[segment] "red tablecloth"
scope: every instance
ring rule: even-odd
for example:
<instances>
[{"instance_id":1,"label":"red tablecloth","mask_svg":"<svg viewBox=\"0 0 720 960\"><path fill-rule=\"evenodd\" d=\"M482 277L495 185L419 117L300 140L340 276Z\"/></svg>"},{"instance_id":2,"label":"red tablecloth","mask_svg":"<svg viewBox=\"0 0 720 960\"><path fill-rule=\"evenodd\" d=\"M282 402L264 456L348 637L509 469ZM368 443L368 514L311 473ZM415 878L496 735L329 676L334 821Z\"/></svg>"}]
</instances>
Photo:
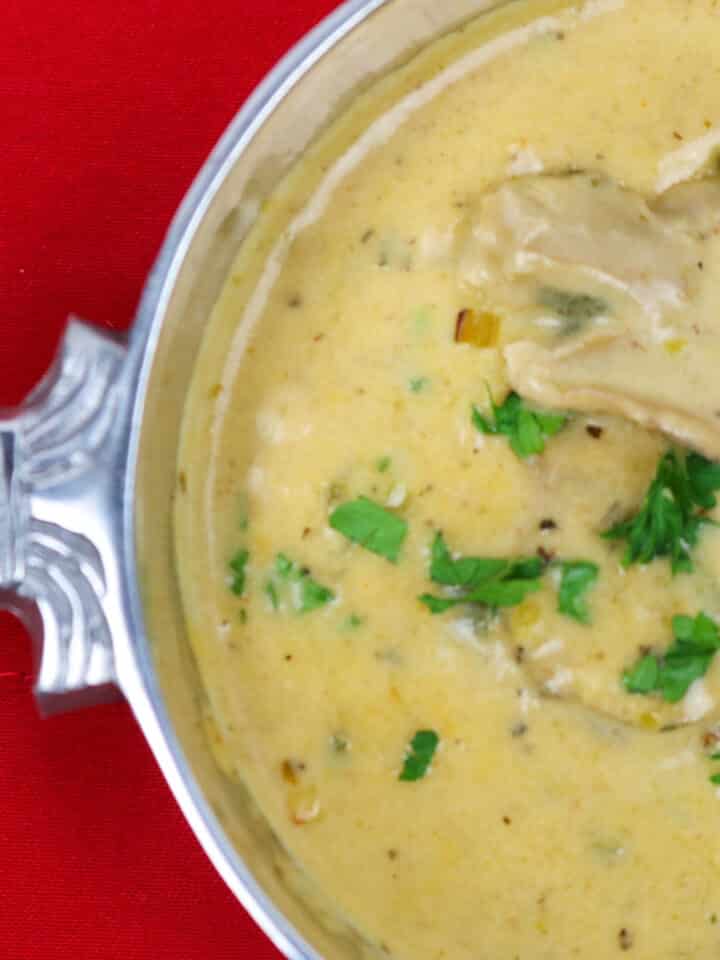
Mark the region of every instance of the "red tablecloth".
<instances>
[{"instance_id":1,"label":"red tablecloth","mask_svg":"<svg viewBox=\"0 0 720 960\"><path fill-rule=\"evenodd\" d=\"M331 0L24 0L2 0L0 28L0 405L16 404L45 370L70 310L101 325L120 329L129 323L146 274L176 206L204 158L246 95L284 51L335 4ZM121 704L41 721L31 697L32 659L27 636L10 615L0 613L0 957L6 960L215 960L278 957L219 880L182 819L126 706Z\"/></svg>"}]
</instances>

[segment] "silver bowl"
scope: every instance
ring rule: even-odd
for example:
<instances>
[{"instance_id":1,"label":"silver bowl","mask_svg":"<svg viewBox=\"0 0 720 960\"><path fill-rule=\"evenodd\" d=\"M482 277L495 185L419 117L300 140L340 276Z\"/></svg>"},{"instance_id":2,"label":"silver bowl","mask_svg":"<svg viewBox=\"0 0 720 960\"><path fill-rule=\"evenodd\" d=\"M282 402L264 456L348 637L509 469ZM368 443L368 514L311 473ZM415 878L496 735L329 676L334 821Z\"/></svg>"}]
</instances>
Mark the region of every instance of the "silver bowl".
<instances>
[{"instance_id":1,"label":"silver bowl","mask_svg":"<svg viewBox=\"0 0 720 960\"><path fill-rule=\"evenodd\" d=\"M212 862L248 912L289 959L373 957L379 954L301 875L245 791L219 771L204 735L205 698L185 635L173 557L171 518L181 414L196 356L212 306L241 243L264 199L306 147L359 89L433 39L473 15L502 4L488 0L351 0L318 26L283 59L242 108L201 171L178 212L147 281L127 345L71 318L52 370L21 406L0 419L0 602L23 617L38 648L36 695L43 712L74 708L120 694L127 699L182 810Z\"/></svg>"}]
</instances>

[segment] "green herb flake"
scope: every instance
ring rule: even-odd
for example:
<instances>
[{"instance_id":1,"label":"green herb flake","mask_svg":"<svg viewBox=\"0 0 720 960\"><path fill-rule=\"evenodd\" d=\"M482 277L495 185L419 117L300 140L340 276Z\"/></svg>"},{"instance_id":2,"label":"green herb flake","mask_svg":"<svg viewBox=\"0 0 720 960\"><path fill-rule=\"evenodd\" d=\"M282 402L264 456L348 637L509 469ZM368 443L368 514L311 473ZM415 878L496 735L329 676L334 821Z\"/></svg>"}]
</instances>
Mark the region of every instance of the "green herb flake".
<instances>
[{"instance_id":1,"label":"green herb flake","mask_svg":"<svg viewBox=\"0 0 720 960\"><path fill-rule=\"evenodd\" d=\"M348 630L353 630L357 629L364 624L365 619L354 613L346 618L343 623L343 627Z\"/></svg>"},{"instance_id":2,"label":"green herb flake","mask_svg":"<svg viewBox=\"0 0 720 960\"><path fill-rule=\"evenodd\" d=\"M430 380L426 377L417 377L419 378L414 378L409 381L408 385L411 392L417 394L422 392L430 385Z\"/></svg>"},{"instance_id":3,"label":"green herb flake","mask_svg":"<svg viewBox=\"0 0 720 960\"><path fill-rule=\"evenodd\" d=\"M431 551L430 578L436 583L448 586L463 587L470 589L482 581L504 572L507 566L507 560L493 558L453 557L446 544L442 533L438 532L434 538Z\"/></svg>"},{"instance_id":4,"label":"green herb flake","mask_svg":"<svg viewBox=\"0 0 720 960\"><path fill-rule=\"evenodd\" d=\"M682 615L673 617L672 626L675 641L663 655L646 654L630 669L624 672L623 681L626 690L633 694L645 694L658 693L666 702L675 703L682 699L693 682L705 675L715 654L720 647L720 634L714 621L701 611L695 618Z\"/></svg>"},{"instance_id":5,"label":"green herb flake","mask_svg":"<svg viewBox=\"0 0 720 960\"><path fill-rule=\"evenodd\" d=\"M609 305L604 299L587 294L568 291L552 287L543 287L539 290L537 301L539 305L549 310L564 321L564 333L569 334L577 332L588 323L600 316L606 315L611 312Z\"/></svg>"},{"instance_id":6,"label":"green herb flake","mask_svg":"<svg viewBox=\"0 0 720 960\"><path fill-rule=\"evenodd\" d=\"M714 492L720 489L720 466L693 452L685 458L673 451L668 451L662 458L638 513L626 521L617 524L602 534L606 539L624 540L628 543L623 559L623 565L647 564L657 557L669 556L673 574L693 571L691 549L697 544L699 533L703 524L712 522L702 513L718 505Z\"/></svg>"},{"instance_id":7,"label":"green herb flake","mask_svg":"<svg viewBox=\"0 0 720 960\"><path fill-rule=\"evenodd\" d=\"M441 614L456 606L463 601L458 598L443 598L435 596L431 594L426 593L419 596L419 601L429 610L431 614L436 615Z\"/></svg>"},{"instance_id":8,"label":"green herb flake","mask_svg":"<svg viewBox=\"0 0 720 960\"><path fill-rule=\"evenodd\" d=\"M279 598L277 589L274 582L271 580L267 580L263 588L265 594L268 599L273 610L276 611L279 609Z\"/></svg>"},{"instance_id":9,"label":"green herb flake","mask_svg":"<svg viewBox=\"0 0 720 960\"><path fill-rule=\"evenodd\" d=\"M713 508L718 504L715 495L715 491L720 490L720 464L714 463L696 453L690 453L686 458L686 466L688 478L695 504L707 511Z\"/></svg>"},{"instance_id":10,"label":"green herb flake","mask_svg":"<svg viewBox=\"0 0 720 960\"><path fill-rule=\"evenodd\" d=\"M322 607L334 599L333 591L314 580L308 570L299 566L282 553L276 555L274 567L275 572L278 577L290 585L292 602L293 607L300 613L307 613ZM276 600L278 595L277 589L273 584Z\"/></svg>"},{"instance_id":11,"label":"green herb flake","mask_svg":"<svg viewBox=\"0 0 720 960\"><path fill-rule=\"evenodd\" d=\"M366 497L362 497L342 504L331 513L329 520L330 526L349 540L386 559L393 563L397 563L401 549L407 534L407 522L403 519Z\"/></svg>"},{"instance_id":12,"label":"green herb flake","mask_svg":"<svg viewBox=\"0 0 720 960\"><path fill-rule=\"evenodd\" d=\"M304 575L299 579L300 595L300 600L299 609L301 613L310 612L323 606L330 602L334 599L334 593L328 588L316 582L308 575Z\"/></svg>"},{"instance_id":13,"label":"green herb flake","mask_svg":"<svg viewBox=\"0 0 720 960\"><path fill-rule=\"evenodd\" d=\"M292 575L295 569L295 566L291 560L285 555L281 553L276 556L275 565L275 572L283 579L289 579Z\"/></svg>"},{"instance_id":14,"label":"green herb flake","mask_svg":"<svg viewBox=\"0 0 720 960\"><path fill-rule=\"evenodd\" d=\"M390 468L392 464L392 460L390 456L383 456L377 460L375 465L378 472L381 473L386 473Z\"/></svg>"},{"instance_id":15,"label":"green herb flake","mask_svg":"<svg viewBox=\"0 0 720 960\"><path fill-rule=\"evenodd\" d=\"M474 426L481 432L488 435L503 435L507 437L511 447L518 457L523 459L544 452L546 440L557 434L569 422L566 414L556 414L533 410L525 406L523 399L517 393L511 392L501 405L497 405L488 388L488 395L493 417L492 421L483 415L476 405L472 408L472 419Z\"/></svg>"},{"instance_id":16,"label":"green herb flake","mask_svg":"<svg viewBox=\"0 0 720 960\"><path fill-rule=\"evenodd\" d=\"M430 770L430 765L439 744L439 738L436 732L431 730L421 730L416 732L407 749L402 769L399 775L399 781L412 782L422 779Z\"/></svg>"},{"instance_id":17,"label":"green herb flake","mask_svg":"<svg viewBox=\"0 0 720 960\"><path fill-rule=\"evenodd\" d=\"M242 596L245 590L246 582L246 569L249 558L249 551L246 549L239 549L229 562L229 566L231 573L230 589L233 594L237 596Z\"/></svg>"},{"instance_id":18,"label":"green herb flake","mask_svg":"<svg viewBox=\"0 0 720 960\"><path fill-rule=\"evenodd\" d=\"M586 592L596 583L599 573L598 565L588 561L562 562L562 572L558 600L558 611L584 624L590 624L591 618L587 603Z\"/></svg>"},{"instance_id":19,"label":"green herb flake","mask_svg":"<svg viewBox=\"0 0 720 960\"><path fill-rule=\"evenodd\" d=\"M710 776L709 779L710 782L715 785L720 785L720 773L717 773Z\"/></svg>"},{"instance_id":20,"label":"green herb flake","mask_svg":"<svg viewBox=\"0 0 720 960\"><path fill-rule=\"evenodd\" d=\"M657 688L660 669L658 658L653 655L646 655L641 658L632 668L624 673L623 680L626 690L633 694L647 694L652 692Z\"/></svg>"},{"instance_id":21,"label":"green herb flake","mask_svg":"<svg viewBox=\"0 0 720 960\"><path fill-rule=\"evenodd\" d=\"M330 742L331 751L336 754L345 754L348 752L350 745L349 740L346 735L338 733L331 735Z\"/></svg>"},{"instance_id":22,"label":"green herb flake","mask_svg":"<svg viewBox=\"0 0 720 960\"><path fill-rule=\"evenodd\" d=\"M459 604L477 604L493 608L514 606L522 602L527 595L540 589L544 562L538 557L511 559L479 557L453 557L448 548L441 533L436 533L431 550L430 577L435 583L457 590L454 596L442 597L424 594L418 599L434 614L440 614Z\"/></svg>"}]
</instances>

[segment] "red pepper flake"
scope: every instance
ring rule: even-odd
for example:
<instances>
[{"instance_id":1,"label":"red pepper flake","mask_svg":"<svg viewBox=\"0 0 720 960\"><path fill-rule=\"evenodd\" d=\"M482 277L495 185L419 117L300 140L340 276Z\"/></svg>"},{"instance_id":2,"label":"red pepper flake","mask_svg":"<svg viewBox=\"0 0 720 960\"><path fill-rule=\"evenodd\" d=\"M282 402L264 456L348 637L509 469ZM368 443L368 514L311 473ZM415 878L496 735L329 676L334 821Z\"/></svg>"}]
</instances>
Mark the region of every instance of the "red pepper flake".
<instances>
[{"instance_id":1,"label":"red pepper flake","mask_svg":"<svg viewBox=\"0 0 720 960\"><path fill-rule=\"evenodd\" d=\"M458 312L456 319L454 338L455 342L459 342L461 338L463 327L466 322L472 315L472 311L468 309L464 309Z\"/></svg>"},{"instance_id":2,"label":"red pepper flake","mask_svg":"<svg viewBox=\"0 0 720 960\"><path fill-rule=\"evenodd\" d=\"M301 761L286 759L281 766L281 771L283 779L288 783L293 785L297 785L300 779L300 775L306 770L306 765Z\"/></svg>"}]
</instances>

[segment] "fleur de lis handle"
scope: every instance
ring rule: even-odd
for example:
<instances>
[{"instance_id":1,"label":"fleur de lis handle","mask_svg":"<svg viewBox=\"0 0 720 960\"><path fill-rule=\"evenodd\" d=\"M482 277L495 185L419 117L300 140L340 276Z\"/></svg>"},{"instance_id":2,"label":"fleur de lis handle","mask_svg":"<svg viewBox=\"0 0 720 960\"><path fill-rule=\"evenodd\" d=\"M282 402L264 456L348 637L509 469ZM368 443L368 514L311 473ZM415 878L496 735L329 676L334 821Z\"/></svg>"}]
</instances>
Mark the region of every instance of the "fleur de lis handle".
<instances>
[{"instance_id":1,"label":"fleur de lis handle","mask_svg":"<svg viewBox=\"0 0 720 960\"><path fill-rule=\"evenodd\" d=\"M116 680L110 624L122 617L117 563L122 469L123 437L126 422L125 349L119 342L72 318L50 372L19 408L0 418L0 605L14 610L24 619L38 645L36 696L45 713L112 697Z\"/></svg>"}]
</instances>

